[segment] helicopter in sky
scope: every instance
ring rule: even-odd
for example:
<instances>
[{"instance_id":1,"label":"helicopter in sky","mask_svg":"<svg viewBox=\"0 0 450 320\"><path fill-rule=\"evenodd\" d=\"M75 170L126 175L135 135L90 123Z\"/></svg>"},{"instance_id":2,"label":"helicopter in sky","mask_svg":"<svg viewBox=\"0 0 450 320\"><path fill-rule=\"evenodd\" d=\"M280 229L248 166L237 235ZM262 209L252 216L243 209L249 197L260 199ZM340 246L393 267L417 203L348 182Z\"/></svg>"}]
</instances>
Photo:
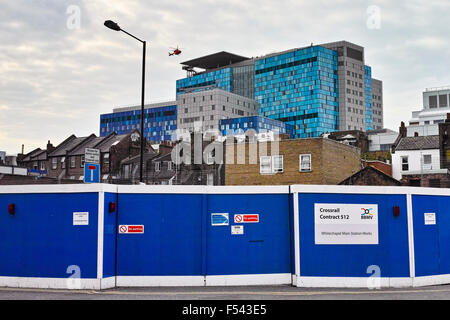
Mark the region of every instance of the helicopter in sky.
<instances>
[{"instance_id":1,"label":"helicopter in sky","mask_svg":"<svg viewBox=\"0 0 450 320\"><path fill-rule=\"evenodd\" d=\"M170 49L169 56L178 55L180 55L182 52L178 46L175 48L168 48Z\"/></svg>"}]
</instances>

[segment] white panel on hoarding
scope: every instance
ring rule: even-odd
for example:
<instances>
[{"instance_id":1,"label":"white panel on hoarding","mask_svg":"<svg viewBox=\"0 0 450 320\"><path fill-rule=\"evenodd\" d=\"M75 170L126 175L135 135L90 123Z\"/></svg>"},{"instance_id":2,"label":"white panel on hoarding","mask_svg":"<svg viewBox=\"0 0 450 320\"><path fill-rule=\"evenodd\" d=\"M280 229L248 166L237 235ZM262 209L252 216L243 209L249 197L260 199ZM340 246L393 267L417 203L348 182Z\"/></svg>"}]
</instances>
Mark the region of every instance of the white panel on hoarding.
<instances>
[{"instance_id":1,"label":"white panel on hoarding","mask_svg":"<svg viewBox=\"0 0 450 320\"><path fill-rule=\"evenodd\" d=\"M317 203L314 205L315 225L315 244L321 245L324 244L338 245L363 244L379 244L378 233L378 204L325 204Z\"/></svg>"}]
</instances>

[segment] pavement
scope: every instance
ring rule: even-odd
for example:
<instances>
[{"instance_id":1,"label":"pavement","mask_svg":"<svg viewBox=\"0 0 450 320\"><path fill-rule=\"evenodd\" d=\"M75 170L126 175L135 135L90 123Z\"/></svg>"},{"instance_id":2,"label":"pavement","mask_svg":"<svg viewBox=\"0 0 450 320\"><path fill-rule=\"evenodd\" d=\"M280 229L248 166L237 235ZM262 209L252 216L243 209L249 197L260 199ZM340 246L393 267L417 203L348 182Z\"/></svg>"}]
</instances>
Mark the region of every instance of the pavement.
<instances>
[{"instance_id":1,"label":"pavement","mask_svg":"<svg viewBox=\"0 0 450 320\"><path fill-rule=\"evenodd\" d=\"M424 287L420 288L368 289L299 288L287 286L260 286L238 287L175 287L141 288L118 288L100 291L86 290L27 289L0 288L0 300L224 300L340 300L450 300L450 285Z\"/></svg>"}]
</instances>

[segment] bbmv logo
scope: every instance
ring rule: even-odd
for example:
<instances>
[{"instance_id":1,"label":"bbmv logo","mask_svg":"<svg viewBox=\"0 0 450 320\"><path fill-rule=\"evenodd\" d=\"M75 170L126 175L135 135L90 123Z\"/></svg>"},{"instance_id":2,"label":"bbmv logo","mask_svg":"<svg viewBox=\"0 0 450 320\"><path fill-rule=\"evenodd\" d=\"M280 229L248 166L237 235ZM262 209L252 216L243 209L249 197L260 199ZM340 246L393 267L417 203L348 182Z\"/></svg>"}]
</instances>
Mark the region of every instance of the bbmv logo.
<instances>
[{"instance_id":1,"label":"bbmv logo","mask_svg":"<svg viewBox=\"0 0 450 320\"><path fill-rule=\"evenodd\" d=\"M363 208L361 208L362 212L361 215L361 219L373 219L373 214L370 212L374 209L372 208L367 208L369 209Z\"/></svg>"}]
</instances>

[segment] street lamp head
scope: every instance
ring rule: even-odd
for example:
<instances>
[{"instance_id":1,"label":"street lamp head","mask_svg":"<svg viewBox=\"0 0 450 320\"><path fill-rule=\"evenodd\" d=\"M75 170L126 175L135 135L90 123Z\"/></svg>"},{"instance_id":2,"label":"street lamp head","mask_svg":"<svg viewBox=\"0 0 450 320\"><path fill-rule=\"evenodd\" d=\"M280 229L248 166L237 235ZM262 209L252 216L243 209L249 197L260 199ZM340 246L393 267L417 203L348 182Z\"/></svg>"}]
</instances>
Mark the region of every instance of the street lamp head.
<instances>
[{"instance_id":1,"label":"street lamp head","mask_svg":"<svg viewBox=\"0 0 450 320\"><path fill-rule=\"evenodd\" d=\"M108 20L104 22L104 25L110 29L117 31L121 31L121 29L118 24L110 20Z\"/></svg>"}]
</instances>

